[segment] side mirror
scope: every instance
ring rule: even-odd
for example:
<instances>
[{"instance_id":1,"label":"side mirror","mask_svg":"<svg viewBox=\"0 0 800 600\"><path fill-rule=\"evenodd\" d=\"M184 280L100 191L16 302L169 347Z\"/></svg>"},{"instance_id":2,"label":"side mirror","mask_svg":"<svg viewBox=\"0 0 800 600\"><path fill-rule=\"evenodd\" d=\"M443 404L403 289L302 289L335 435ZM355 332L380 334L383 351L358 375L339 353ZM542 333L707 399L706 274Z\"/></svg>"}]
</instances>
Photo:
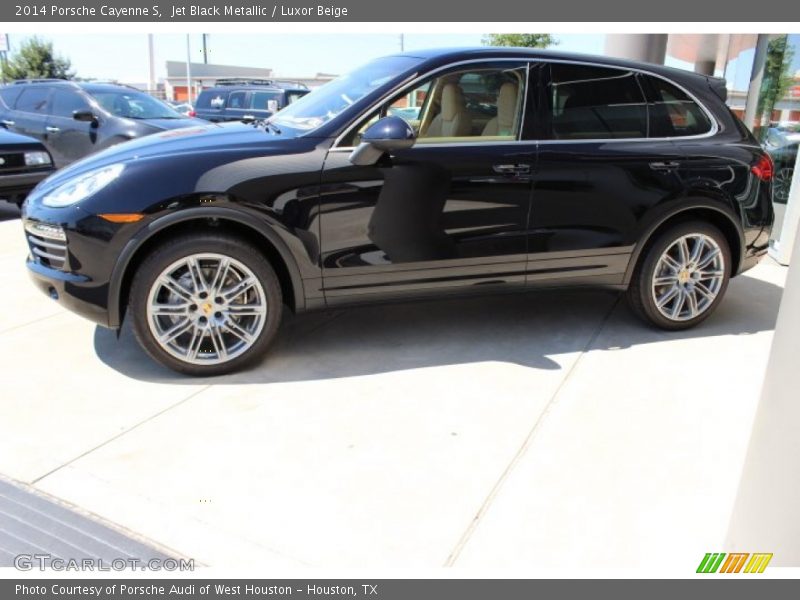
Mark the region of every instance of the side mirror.
<instances>
[{"instance_id":1,"label":"side mirror","mask_svg":"<svg viewBox=\"0 0 800 600\"><path fill-rule=\"evenodd\" d=\"M73 119L77 121L84 122L95 122L97 119L96 115L90 110L77 110L73 112Z\"/></svg>"},{"instance_id":2,"label":"side mirror","mask_svg":"<svg viewBox=\"0 0 800 600\"><path fill-rule=\"evenodd\" d=\"M387 116L379 120L367 128L362 137L361 143L351 154L349 159L352 164L358 166L367 166L375 164L385 153L409 148L413 146L416 140L416 134L412 127L402 118L394 116Z\"/></svg>"}]
</instances>

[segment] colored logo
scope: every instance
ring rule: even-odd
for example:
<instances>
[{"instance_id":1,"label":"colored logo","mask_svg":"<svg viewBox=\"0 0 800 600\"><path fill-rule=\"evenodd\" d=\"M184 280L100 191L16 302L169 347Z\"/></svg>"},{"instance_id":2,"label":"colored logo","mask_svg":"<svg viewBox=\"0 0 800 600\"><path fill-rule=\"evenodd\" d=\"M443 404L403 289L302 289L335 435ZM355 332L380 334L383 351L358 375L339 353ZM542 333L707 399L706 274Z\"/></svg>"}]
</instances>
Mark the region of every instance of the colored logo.
<instances>
[{"instance_id":1,"label":"colored logo","mask_svg":"<svg viewBox=\"0 0 800 600\"><path fill-rule=\"evenodd\" d=\"M698 573L763 573L773 556L773 553L706 553L696 571Z\"/></svg>"}]
</instances>

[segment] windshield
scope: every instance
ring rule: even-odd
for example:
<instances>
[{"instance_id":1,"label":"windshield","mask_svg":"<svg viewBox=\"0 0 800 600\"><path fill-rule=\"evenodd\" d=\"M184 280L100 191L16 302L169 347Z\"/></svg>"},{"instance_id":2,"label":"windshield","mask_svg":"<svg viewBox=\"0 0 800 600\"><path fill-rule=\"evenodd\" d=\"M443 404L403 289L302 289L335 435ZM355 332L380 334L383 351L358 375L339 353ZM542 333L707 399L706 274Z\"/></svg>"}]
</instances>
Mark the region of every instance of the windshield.
<instances>
[{"instance_id":1,"label":"windshield","mask_svg":"<svg viewBox=\"0 0 800 600\"><path fill-rule=\"evenodd\" d=\"M333 80L292 103L271 119L274 123L306 131L315 129L336 116L347 108L373 91L396 78L419 62L417 58L402 56L396 56L377 59L348 74Z\"/></svg>"},{"instance_id":2,"label":"windshield","mask_svg":"<svg viewBox=\"0 0 800 600\"><path fill-rule=\"evenodd\" d=\"M184 117L171 107L147 94L133 90L97 90L89 92L103 108L113 115L126 118L139 119L175 119Z\"/></svg>"}]
</instances>

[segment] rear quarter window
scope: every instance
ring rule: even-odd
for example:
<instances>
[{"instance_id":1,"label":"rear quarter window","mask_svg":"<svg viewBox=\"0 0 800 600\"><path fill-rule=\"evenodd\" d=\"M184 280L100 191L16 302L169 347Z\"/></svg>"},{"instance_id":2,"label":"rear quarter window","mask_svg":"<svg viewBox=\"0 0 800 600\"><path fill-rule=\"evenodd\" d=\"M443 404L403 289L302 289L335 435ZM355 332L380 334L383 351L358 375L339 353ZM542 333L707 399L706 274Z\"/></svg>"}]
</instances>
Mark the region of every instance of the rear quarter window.
<instances>
[{"instance_id":1,"label":"rear quarter window","mask_svg":"<svg viewBox=\"0 0 800 600\"><path fill-rule=\"evenodd\" d=\"M551 67L551 79L547 96L548 100L551 135L555 139L578 140L643 138L647 136L647 114L645 98L633 72L620 69L579 65L553 63Z\"/></svg>"},{"instance_id":2,"label":"rear quarter window","mask_svg":"<svg viewBox=\"0 0 800 600\"><path fill-rule=\"evenodd\" d=\"M650 137L679 137L694 136L709 133L712 128L712 124L708 116L702 108L683 90L663 79L647 75L646 79L652 96L648 106Z\"/></svg>"},{"instance_id":3,"label":"rear quarter window","mask_svg":"<svg viewBox=\"0 0 800 600\"><path fill-rule=\"evenodd\" d=\"M225 108L228 96L228 92L223 92L212 90L206 90L201 93L196 102L196 108L201 109L206 109L219 110Z\"/></svg>"},{"instance_id":4,"label":"rear quarter window","mask_svg":"<svg viewBox=\"0 0 800 600\"><path fill-rule=\"evenodd\" d=\"M22 90L21 86L10 86L6 87L0 88L0 101L6 108L13 109L18 98Z\"/></svg>"},{"instance_id":5,"label":"rear quarter window","mask_svg":"<svg viewBox=\"0 0 800 600\"><path fill-rule=\"evenodd\" d=\"M47 114L49 111L50 96L51 92L50 88L44 87L37 85L33 85L23 90L19 96L16 103L16 109L22 111L32 113L38 113Z\"/></svg>"}]
</instances>

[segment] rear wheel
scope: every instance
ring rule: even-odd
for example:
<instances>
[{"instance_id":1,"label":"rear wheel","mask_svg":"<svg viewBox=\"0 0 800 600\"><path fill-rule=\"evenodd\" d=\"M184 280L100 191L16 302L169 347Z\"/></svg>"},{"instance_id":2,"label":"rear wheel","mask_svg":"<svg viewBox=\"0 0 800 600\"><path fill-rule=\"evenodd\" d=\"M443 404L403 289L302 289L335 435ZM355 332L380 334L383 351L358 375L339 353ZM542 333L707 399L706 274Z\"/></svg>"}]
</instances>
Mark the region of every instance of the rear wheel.
<instances>
[{"instance_id":1,"label":"rear wheel","mask_svg":"<svg viewBox=\"0 0 800 600\"><path fill-rule=\"evenodd\" d=\"M270 264L256 248L233 237L215 234L180 237L159 247L147 257L138 270L132 283L130 301L134 330L138 341L148 354L159 362L179 372L200 376L219 375L237 370L261 356L275 335L281 319L282 305L280 285Z\"/></svg>"},{"instance_id":2,"label":"rear wheel","mask_svg":"<svg viewBox=\"0 0 800 600\"><path fill-rule=\"evenodd\" d=\"M640 259L628 291L628 299L635 313L645 320L661 328L671 330L687 329L703 321L716 309L726 290L730 276L731 258L729 246L725 237L715 226L697 221L680 224L665 231L651 244Z\"/></svg>"},{"instance_id":3,"label":"rear wheel","mask_svg":"<svg viewBox=\"0 0 800 600\"><path fill-rule=\"evenodd\" d=\"M773 183L773 195L776 202L783 203L787 203L793 177L794 173L794 169L791 167L785 167L777 170Z\"/></svg>"}]
</instances>

